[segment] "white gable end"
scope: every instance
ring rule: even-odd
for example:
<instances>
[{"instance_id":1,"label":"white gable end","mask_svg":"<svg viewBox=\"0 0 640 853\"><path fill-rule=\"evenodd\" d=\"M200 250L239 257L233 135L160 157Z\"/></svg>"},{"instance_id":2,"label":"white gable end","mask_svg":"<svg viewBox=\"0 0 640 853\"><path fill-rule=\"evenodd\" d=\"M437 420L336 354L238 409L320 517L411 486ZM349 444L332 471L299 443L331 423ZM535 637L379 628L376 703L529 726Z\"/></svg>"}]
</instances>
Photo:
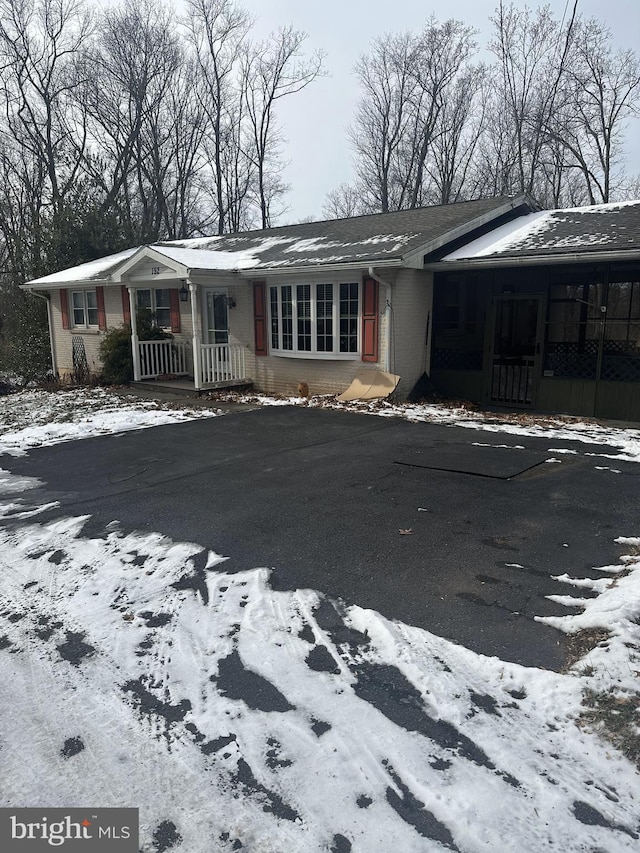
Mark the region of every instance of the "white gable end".
<instances>
[{"instance_id":1,"label":"white gable end","mask_svg":"<svg viewBox=\"0 0 640 853\"><path fill-rule=\"evenodd\" d=\"M142 282L183 279L188 277L189 270L182 264L166 257L151 247L140 247L132 257L118 268L112 275L112 281L125 283L130 282Z\"/></svg>"}]
</instances>

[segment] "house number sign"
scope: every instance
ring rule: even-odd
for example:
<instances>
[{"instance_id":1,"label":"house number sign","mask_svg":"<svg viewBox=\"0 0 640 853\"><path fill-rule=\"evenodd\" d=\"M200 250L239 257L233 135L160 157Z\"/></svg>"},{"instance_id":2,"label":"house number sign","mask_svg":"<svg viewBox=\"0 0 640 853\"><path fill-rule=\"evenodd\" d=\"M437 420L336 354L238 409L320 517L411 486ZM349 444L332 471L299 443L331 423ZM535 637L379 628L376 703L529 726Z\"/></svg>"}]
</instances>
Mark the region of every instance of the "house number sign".
<instances>
[{"instance_id":1,"label":"house number sign","mask_svg":"<svg viewBox=\"0 0 640 853\"><path fill-rule=\"evenodd\" d=\"M161 268L158 266L151 268L151 274L154 275L159 275L161 271Z\"/></svg>"}]
</instances>

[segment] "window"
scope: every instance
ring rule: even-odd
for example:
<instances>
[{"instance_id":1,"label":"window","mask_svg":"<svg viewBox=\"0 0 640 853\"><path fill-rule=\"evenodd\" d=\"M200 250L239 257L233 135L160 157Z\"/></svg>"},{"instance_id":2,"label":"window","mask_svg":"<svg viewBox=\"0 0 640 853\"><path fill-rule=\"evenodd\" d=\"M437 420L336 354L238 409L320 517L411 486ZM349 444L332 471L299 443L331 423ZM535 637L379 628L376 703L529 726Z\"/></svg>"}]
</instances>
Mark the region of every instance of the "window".
<instances>
[{"instance_id":1,"label":"window","mask_svg":"<svg viewBox=\"0 0 640 853\"><path fill-rule=\"evenodd\" d=\"M474 277L449 276L440 277L434 295L434 320L438 331L446 335L475 335L478 327L478 280Z\"/></svg>"},{"instance_id":2,"label":"window","mask_svg":"<svg viewBox=\"0 0 640 853\"><path fill-rule=\"evenodd\" d=\"M342 283L331 282L318 284L275 285L269 287L271 351L282 354L305 355L321 357L330 356L356 357L359 351L360 305L360 286L358 282Z\"/></svg>"},{"instance_id":3,"label":"window","mask_svg":"<svg viewBox=\"0 0 640 853\"><path fill-rule=\"evenodd\" d=\"M608 300L606 316L606 328L605 341L615 343L613 348L617 348L621 351L628 351L634 354L640 354L640 281L629 281L627 282L611 282L609 286Z\"/></svg>"},{"instance_id":4,"label":"window","mask_svg":"<svg viewBox=\"0 0 640 853\"><path fill-rule=\"evenodd\" d=\"M171 316L170 293L170 289L137 289L137 307L140 309L146 309L150 310L154 317L157 325L162 328L171 328Z\"/></svg>"},{"instance_id":5,"label":"window","mask_svg":"<svg viewBox=\"0 0 640 853\"><path fill-rule=\"evenodd\" d=\"M84 290L71 292L71 301L73 324L74 328L88 328L93 327L98 328L99 324L97 297L95 290Z\"/></svg>"},{"instance_id":6,"label":"window","mask_svg":"<svg viewBox=\"0 0 640 853\"><path fill-rule=\"evenodd\" d=\"M640 281L635 280L609 282L606 318L604 329L603 357L601 378L611 381L621 381L636 382L640 381Z\"/></svg>"},{"instance_id":7,"label":"window","mask_svg":"<svg viewBox=\"0 0 640 853\"><path fill-rule=\"evenodd\" d=\"M587 379L595 379L597 366L600 307L602 303L602 285L596 282L580 284L551 284L545 338L544 375Z\"/></svg>"}]
</instances>

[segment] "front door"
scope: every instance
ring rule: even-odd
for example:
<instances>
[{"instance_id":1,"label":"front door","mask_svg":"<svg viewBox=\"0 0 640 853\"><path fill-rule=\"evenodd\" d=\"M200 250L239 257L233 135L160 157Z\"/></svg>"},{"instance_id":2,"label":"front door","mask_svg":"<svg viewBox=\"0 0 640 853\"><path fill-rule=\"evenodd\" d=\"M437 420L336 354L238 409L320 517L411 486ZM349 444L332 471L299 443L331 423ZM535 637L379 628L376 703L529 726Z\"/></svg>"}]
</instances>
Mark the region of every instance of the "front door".
<instances>
[{"instance_id":1,"label":"front door","mask_svg":"<svg viewBox=\"0 0 640 853\"><path fill-rule=\"evenodd\" d=\"M226 291L222 291L218 289L208 289L204 290L205 336L207 344L227 344L229 340L228 305L228 299Z\"/></svg>"},{"instance_id":2,"label":"front door","mask_svg":"<svg viewBox=\"0 0 640 853\"><path fill-rule=\"evenodd\" d=\"M533 295L503 295L495 298L494 304L490 359L490 375L488 379L488 399L490 403L514 406L533 407L535 403L540 351L541 311L542 297Z\"/></svg>"}]
</instances>

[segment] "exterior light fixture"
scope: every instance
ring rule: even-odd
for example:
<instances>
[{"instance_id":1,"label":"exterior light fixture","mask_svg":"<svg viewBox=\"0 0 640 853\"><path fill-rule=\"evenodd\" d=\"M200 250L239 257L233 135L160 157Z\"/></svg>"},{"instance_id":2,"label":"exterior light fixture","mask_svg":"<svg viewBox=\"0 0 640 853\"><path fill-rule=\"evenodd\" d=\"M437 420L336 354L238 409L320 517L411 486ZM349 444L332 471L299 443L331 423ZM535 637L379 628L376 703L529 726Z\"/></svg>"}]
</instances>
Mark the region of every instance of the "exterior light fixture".
<instances>
[{"instance_id":1,"label":"exterior light fixture","mask_svg":"<svg viewBox=\"0 0 640 853\"><path fill-rule=\"evenodd\" d=\"M227 307L231 309L236 307L236 302L234 298L232 297L227 297Z\"/></svg>"},{"instance_id":2,"label":"exterior light fixture","mask_svg":"<svg viewBox=\"0 0 640 853\"><path fill-rule=\"evenodd\" d=\"M182 286L179 291L179 297L181 302L187 302L189 297L189 291L186 286L186 282L182 281Z\"/></svg>"}]
</instances>

